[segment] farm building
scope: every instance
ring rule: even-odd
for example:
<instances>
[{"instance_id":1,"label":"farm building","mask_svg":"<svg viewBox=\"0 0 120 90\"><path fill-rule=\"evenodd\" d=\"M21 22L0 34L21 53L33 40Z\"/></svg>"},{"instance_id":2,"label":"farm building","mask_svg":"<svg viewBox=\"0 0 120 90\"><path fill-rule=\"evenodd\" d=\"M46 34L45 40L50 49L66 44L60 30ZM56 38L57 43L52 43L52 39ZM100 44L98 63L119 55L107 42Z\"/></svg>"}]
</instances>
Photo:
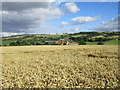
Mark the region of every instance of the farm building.
<instances>
[{"instance_id":1,"label":"farm building","mask_svg":"<svg viewBox=\"0 0 120 90\"><path fill-rule=\"evenodd\" d=\"M62 44L62 41L55 41L56 44Z\"/></svg>"},{"instance_id":2,"label":"farm building","mask_svg":"<svg viewBox=\"0 0 120 90\"><path fill-rule=\"evenodd\" d=\"M78 43L65 41L45 41L45 43L47 43L49 45L55 44L64 45L78 45Z\"/></svg>"},{"instance_id":3,"label":"farm building","mask_svg":"<svg viewBox=\"0 0 120 90\"><path fill-rule=\"evenodd\" d=\"M63 45L68 45L70 43L67 41L57 41L54 43L58 44Z\"/></svg>"}]
</instances>

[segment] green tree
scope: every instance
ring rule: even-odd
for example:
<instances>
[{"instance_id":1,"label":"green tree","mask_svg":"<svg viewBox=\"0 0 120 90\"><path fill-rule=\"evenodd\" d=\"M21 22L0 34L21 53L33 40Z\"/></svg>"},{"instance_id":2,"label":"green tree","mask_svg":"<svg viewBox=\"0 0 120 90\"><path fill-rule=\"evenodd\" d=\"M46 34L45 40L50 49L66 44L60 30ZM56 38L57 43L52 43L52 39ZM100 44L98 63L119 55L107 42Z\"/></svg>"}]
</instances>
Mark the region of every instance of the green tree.
<instances>
[{"instance_id":1,"label":"green tree","mask_svg":"<svg viewBox=\"0 0 120 90\"><path fill-rule=\"evenodd\" d=\"M12 42L8 45L11 46L16 46L16 43L14 42Z\"/></svg>"},{"instance_id":2,"label":"green tree","mask_svg":"<svg viewBox=\"0 0 120 90\"><path fill-rule=\"evenodd\" d=\"M22 41L20 45L30 45L30 42L26 41Z\"/></svg>"},{"instance_id":3,"label":"green tree","mask_svg":"<svg viewBox=\"0 0 120 90\"><path fill-rule=\"evenodd\" d=\"M6 46L8 45L4 45L2 46Z\"/></svg>"},{"instance_id":4,"label":"green tree","mask_svg":"<svg viewBox=\"0 0 120 90\"><path fill-rule=\"evenodd\" d=\"M98 42L97 46L98 45L104 45L104 43L102 42Z\"/></svg>"},{"instance_id":5,"label":"green tree","mask_svg":"<svg viewBox=\"0 0 120 90\"><path fill-rule=\"evenodd\" d=\"M79 42L79 45L86 45L86 42L82 41L83 42Z\"/></svg>"}]
</instances>

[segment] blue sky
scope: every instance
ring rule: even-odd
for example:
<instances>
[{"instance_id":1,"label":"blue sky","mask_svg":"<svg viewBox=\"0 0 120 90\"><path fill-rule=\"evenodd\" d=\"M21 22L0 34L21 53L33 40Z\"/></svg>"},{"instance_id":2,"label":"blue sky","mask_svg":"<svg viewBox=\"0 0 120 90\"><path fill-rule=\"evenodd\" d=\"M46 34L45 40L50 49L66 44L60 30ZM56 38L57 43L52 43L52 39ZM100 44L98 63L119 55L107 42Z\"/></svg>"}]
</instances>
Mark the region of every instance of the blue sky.
<instances>
[{"instance_id":1,"label":"blue sky","mask_svg":"<svg viewBox=\"0 0 120 90\"><path fill-rule=\"evenodd\" d=\"M53 2L41 2L37 3L33 2L29 3L25 2L14 2L8 3L10 2L4 2L2 8L2 18L3 18L2 22L3 29L2 27L3 36L15 35L24 34L44 34L67 33L71 33L87 31L87 32L92 31L116 31L118 27L118 3L116 2Z\"/></svg>"},{"instance_id":2,"label":"blue sky","mask_svg":"<svg viewBox=\"0 0 120 90\"><path fill-rule=\"evenodd\" d=\"M96 17L96 16L100 18L98 20L94 22L90 22L85 24L79 25L68 25L68 27L71 27L80 26L84 28L85 27L95 27L95 26L100 24L101 22L111 20L113 18L117 17L118 15L118 3L116 2L112 3L114 2L75 2L77 6L77 7L81 10L76 13L74 13L62 16L62 17L56 20L52 21L55 25L59 26L62 21L65 21L70 23L70 21L71 19L79 16L80 17L84 17L82 16L86 17L90 16L91 17ZM83 29L82 31L91 31L90 29ZM64 5L64 4L63 2L60 6L61 9L62 5ZM80 30L77 32L81 31L81 30Z\"/></svg>"}]
</instances>

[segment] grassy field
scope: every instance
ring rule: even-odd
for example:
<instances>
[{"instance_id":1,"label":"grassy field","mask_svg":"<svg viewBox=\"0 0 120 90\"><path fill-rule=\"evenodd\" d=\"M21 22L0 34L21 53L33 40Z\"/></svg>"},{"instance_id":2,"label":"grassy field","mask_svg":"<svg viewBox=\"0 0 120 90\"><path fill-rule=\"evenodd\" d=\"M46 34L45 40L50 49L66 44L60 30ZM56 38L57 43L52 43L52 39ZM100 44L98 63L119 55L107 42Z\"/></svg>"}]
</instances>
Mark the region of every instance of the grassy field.
<instances>
[{"instance_id":1,"label":"grassy field","mask_svg":"<svg viewBox=\"0 0 120 90\"><path fill-rule=\"evenodd\" d=\"M120 41L115 40L111 40L107 42L106 41L105 45L120 45L119 41L120 43Z\"/></svg>"},{"instance_id":2,"label":"grassy field","mask_svg":"<svg viewBox=\"0 0 120 90\"><path fill-rule=\"evenodd\" d=\"M31 88L29 87L36 88L114 88L118 87L119 78L118 69L118 46L108 45L110 46L104 45L105 46L95 45L84 45L80 46L22 46L0 47L1 48L3 49L2 55L3 61L2 76L2 87L6 88L10 88L14 87L19 88Z\"/></svg>"},{"instance_id":3,"label":"grassy field","mask_svg":"<svg viewBox=\"0 0 120 90\"><path fill-rule=\"evenodd\" d=\"M117 40L111 40L103 43L105 44L103 45L120 45L119 41ZM99 43L97 42L86 42L87 45L97 45Z\"/></svg>"},{"instance_id":4,"label":"grassy field","mask_svg":"<svg viewBox=\"0 0 120 90\"><path fill-rule=\"evenodd\" d=\"M14 40L5 40L7 41L2 41L3 46L4 45L7 45L7 47L10 43L16 41Z\"/></svg>"},{"instance_id":5,"label":"grassy field","mask_svg":"<svg viewBox=\"0 0 120 90\"><path fill-rule=\"evenodd\" d=\"M97 42L86 42L87 45L97 45L99 43Z\"/></svg>"}]
</instances>

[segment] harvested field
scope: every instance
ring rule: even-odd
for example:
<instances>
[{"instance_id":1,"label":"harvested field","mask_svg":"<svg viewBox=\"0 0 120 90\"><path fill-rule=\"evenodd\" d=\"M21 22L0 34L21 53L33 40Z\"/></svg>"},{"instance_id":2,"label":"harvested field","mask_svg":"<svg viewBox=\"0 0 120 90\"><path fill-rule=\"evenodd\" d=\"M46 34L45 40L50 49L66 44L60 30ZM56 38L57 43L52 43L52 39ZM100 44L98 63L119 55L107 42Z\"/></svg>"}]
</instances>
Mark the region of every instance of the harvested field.
<instances>
[{"instance_id":1,"label":"harvested field","mask_svg":"<svg viewBox=\"0 0 120 90\"><path fill-rule=\"evenodd\" d=\"M108 45L98 46L100 45L89 45L91 46L85 45L80 45L78 46L26 46L2 47L3 50L2 55L3 60L2 63L2 87L5 88L13 88L11 87L20 88L114 88L118 87L119 78L118 69L118 46Z\"/></svg>"}]
</instances>

